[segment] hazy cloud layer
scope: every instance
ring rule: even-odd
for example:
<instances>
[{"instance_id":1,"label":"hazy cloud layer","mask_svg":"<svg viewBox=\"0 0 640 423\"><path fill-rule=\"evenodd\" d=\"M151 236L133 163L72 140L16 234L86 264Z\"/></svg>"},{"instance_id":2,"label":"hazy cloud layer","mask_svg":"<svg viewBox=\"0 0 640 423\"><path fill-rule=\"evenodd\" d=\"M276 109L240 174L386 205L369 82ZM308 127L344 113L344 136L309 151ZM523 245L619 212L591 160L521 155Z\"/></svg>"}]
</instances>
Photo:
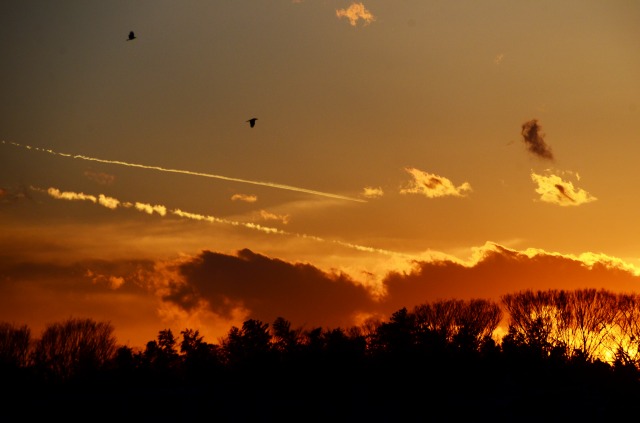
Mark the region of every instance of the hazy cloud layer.
<instances>
[{"instance_id":1,"label":"hazy cloud layer","mask_svg":"<svg viewBox=\"0 0 640 423\"><path fill-rule=\"evenodd\" d=\"M457 187L447 178L413 168L404 168L414 179L409 182L408 186L400 190L400 194L419 194L431 198L449 196L462 197L466 196L468 192L472 191L471 186L467 181Z\"/></svg>"},{"instance_id":2,"label":"hazy cloud layer","mask_svg":"<svg viewBox=\"0 0 640 423\"><path fill-rule=\"evenodd\" d=\"M264 210L260 210L259 213L261 219L266 221L273 220L278 221L284 224L288 224L290 220L290 215L280 215Z\"/></svg>"},{"instance_id":3,"label":"hazy cloud layer","mask_svg":"<svg viewBox=\"0 0 640 423\"><path fill-rule=\"evenodd\" d=\"M598 200L586 191L580 188L574 187L573 182L563 180L560 176L553 174L543 175L532 172L531 177L533 181L537 186L536 191L540 196L540 201L555 204L562 206L577 206Z\"/></svg>"},{"instance_id":4,"label":"hazy cloud layer","mask_svg":"<svg viewBox=\"0 0 640 423\"><path fill-rule=\"evenodd\" d=\"M98 172L91 170L87 170L83 173L87 178L101 185L112 185L115 181L115 176L113 175L102 172Z\"/></svg>"},{"instance_id":5,"label":"hazy cloud layer","mask_svg":"<svg viewBox=\"0 0 640 423\"><path fill-rule=\"evenodd\" d=\"M363 21L365 26L376 20L373 15L370 11L366 9L363 3L353 3L346 9L340 9L336 10L336 15L339 19L344 17L349 20L350 25L355 26L357 25L359 20Z\"/></svg>"},{"instance_id":6,"label":"hazy cloud layer","mask_svg":"<svg viewBox=\"0 0 640 423\"><path fill-rule=\"evenodd\" d=\"M551 148L546 143L544 139L545 135L541 130L541 127L536 119L533 119L522 124L522 129L521 133L523 137L523 140L526 145L528 150L539 158L553 160L554 158Z\"/></svg>"}]
</instances>

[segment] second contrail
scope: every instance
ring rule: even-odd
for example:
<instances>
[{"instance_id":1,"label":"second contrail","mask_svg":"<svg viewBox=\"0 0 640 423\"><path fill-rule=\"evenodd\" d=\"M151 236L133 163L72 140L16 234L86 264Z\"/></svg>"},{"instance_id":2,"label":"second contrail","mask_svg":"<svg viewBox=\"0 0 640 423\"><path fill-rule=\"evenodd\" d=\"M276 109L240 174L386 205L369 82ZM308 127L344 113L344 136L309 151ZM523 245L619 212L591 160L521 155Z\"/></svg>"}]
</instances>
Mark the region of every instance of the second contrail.
<instances>
[{"instance_id":1,"label":"second contrail","mask_svg":"<svg viewBox=\"0 0 640 423\"><path fill-rule=\"evenodd\" d=\"M14 142L8 142L9 144L30 150L34 150L48 153L53 155L89 161L146 169L204 177L229 181L263 186L280 189L311 194L331 198L359 202L365 202L367 200L330 193L276 183L250 180L200 172L162 167L121 161L96 158L82 155L76 155L65 153L57 152L50 149L22 145ZM2 144L7 144L7 142L2 141Z\"/></svg>"}]
</instances>

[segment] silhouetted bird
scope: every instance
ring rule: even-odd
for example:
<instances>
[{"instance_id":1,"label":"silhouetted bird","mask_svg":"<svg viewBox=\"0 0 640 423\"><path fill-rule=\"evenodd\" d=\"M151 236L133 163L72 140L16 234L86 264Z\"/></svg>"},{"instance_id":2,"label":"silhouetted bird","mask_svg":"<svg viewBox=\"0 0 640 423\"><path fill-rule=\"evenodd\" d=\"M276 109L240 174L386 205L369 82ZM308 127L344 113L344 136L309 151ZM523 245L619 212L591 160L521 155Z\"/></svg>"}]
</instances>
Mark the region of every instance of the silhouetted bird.
<instances>
[{"instance_id":1,"label":"silhouetted bird","mask_svg":"<svg viewBox=\"0 0 640 423\"><path fill-rule=\"evenodd\" d=\"M134 33L132 30L129 34L127 41L134 40L136 38Z\"/></svg>"},{"instance_id":2,"label":"silhouetted bird","mask_svg":"<svg viewBox=\"0 0 640 423\"><path fill-rule=\"evenodd\" d=\"M253 118L248 120L245 122L249 122L250 123L250 127L253 128L255 125L256 120L258 120L258 118Z\"/></svg>"}]
</instances>

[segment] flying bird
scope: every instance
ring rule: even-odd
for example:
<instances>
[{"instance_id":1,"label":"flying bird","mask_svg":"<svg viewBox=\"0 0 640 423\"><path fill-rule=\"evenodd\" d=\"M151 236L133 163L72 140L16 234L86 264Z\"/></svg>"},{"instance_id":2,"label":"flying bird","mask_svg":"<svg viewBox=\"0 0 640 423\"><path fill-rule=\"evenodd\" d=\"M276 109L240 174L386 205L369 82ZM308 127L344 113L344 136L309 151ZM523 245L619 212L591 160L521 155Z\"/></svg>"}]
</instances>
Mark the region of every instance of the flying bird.
<instances>
[{"instance_id":1,"label":"flying bird","mask_svg":"<svg viewBox=\"0 0 640 423\"><path fill-rule=\"evenodd\" d=\"M133 31L130 31L127 41L134 40L136 37Z\"/></svg>"},{"instance_id":2,"label":"flying bird","mask_svg":"<svg viewBox=\"0 0 640 423\"><path fill-rule=\"evenodd\" d=\"M250 123L250 127L253 128L255 126L255 122L259 119L257 118L252 118L248 120L245 122L249 122Z\"/></svg>"}]
</instances>

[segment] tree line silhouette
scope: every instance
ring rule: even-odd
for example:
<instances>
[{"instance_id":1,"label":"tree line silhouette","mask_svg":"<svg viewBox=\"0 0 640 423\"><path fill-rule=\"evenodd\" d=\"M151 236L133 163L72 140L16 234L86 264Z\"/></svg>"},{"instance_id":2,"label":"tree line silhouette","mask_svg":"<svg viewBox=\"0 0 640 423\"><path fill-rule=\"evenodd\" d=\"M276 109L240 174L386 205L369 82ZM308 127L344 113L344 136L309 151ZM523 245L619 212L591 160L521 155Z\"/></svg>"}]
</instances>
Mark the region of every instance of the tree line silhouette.
<instances>
[{"instance_id":1,"label":"tree line silhouette","mask_svg":"<svg viewBox=\"0 0 640 423\"><path fill-rule=\"evenodd\" d=\"M56 414L100 412L103 417L152 417L156 419L199 418L205 409L223 421L280 421L287 416L307 421L347 418L389 421L418 416L446 416L452 419L492 420L581 419L588 421L640 411L640 295L618 294L601 289L526 291L504 295L499 303L486 299L441 300L395 311L387 320L370 320L352 328L295 328L282 316L270 324L250 318L239 327L234 326L216 343L207 343L197 329L186 328L177 334L165 328L142 349L117 344L111 323L75 318L48 325L38 339L32 337L29 327L0 322L0 374L7 404L18 404ZM504 320L508 327L503 337L496 334Z\"/></svg>"}]
</instances>

